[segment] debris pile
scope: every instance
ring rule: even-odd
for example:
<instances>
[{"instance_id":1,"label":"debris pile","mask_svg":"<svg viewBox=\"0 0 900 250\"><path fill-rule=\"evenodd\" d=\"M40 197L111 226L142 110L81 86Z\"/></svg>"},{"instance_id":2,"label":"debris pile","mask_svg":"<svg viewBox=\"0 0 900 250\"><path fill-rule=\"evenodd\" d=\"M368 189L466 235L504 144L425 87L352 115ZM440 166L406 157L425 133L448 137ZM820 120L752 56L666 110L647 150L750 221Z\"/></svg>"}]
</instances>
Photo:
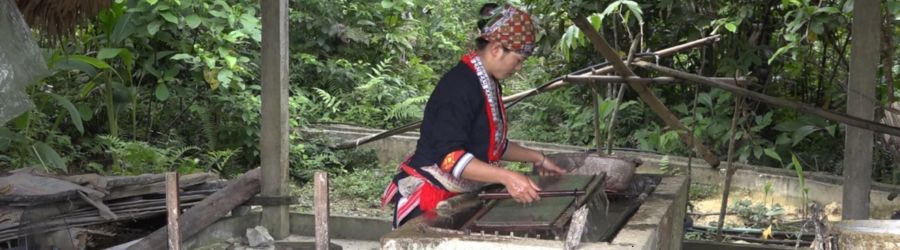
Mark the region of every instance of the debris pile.
<instances>
[{"instance_id":1,"label":"debris pile","mask_svg":"<svg viewBox=\"0 0 900 250\"><path fill-rule=\"evenodd\" d=\"M165 176L161 174L147 174L136 176L103 176L95 174L89 174L70 176L57 176L38 169L27 168L0 175L0 246L30 248L42 246L51 246L61 249L84 249L88 235L116 236L119 231L97 230L104 225L112 225L118 222L139 220L166 214L165 189ZM179 197L181 209L187 209L223 187L225 183L216 176L208 173L198 173L179 177Z\"/></svg>"}]
</instances>

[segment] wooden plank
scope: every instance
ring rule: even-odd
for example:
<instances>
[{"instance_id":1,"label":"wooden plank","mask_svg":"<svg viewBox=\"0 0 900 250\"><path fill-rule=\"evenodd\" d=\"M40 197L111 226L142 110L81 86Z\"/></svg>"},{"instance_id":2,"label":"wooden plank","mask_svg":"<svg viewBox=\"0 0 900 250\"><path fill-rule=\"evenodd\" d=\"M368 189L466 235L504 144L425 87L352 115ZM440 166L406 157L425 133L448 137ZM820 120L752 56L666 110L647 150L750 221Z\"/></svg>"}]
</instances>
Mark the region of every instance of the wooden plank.
<instances>
[{"instance_id":1,"label":"wooden plank","mask_svg":"<svg viewBox=\"0 0 900 250\"><path fill-rule=\"evenodd\" d=\"M693 136L681 122L655 95L646 84L640 83L628 82L629 86L638 93L639 97L670 127L679 133L679 138L686 144L693 147L696 152L710 165L714 167L718 166L720 162L717 156L698 139ZM591 42L596 50L612 64L615 70L620 76L631 77L636 76L626 64L619 58L618 54L611 49L605 40L584 17L577 17L573 19L576 26L580 28L585 35Z\"/></svg>"},{"instance_id":2,"label":"wooden plank","mask_svg":"<svg viewBox=\"0 0 900 250\"><path fill-rule=\"evenodd\" d=\"M854 1L854 6L852 26L850 69L847 93L847 114L868 121L872 121L874 117L875 106L877 99L875 94L877 69L879 60L880 34L881 20L880 1ZM872 130L854 127L847 127L845 135L843 174L844 180L842 204L842 219L869 219L870 193L872 182L872 174L874 139Z\"/></svg>"},{"instance_id":3,"label":"wooden plank","mask_svg":"<svg viewBox=\"0 0 900 250\"><path fill-rule=\"evenodd\" d=\"M226 215L234 208L240 205L258 193L260 189L260 168L256 168L247 172L224 188L211 195L186 211L180 218L182 238L190 238L205 228ZM133 250L150 249L165 249L166 233L166 228L160 228L138 242L128 248Z\"/></svg>"},{"instance_id":4,"label":"wooden plank","mask_svg":"<svg viewBox=\"0 0 900 250\"><path fill-rule=\"evenodd\" d=\"M330 214L329 211L329 182L327 172L317 171L314 177L314 203L315 227L316 249L319 250L328 250L330 241L329 236L329 230L328 219Z\"/></svg>"},{"instance_id":5,"label":"wooden plank","mask_svg":"<svg viewBox=\"0 0 900 250\"><path fill-rule=\"evenodd\" d=\"M179 205L178 174L177 172L168 172L166 175L166 201L167 221L168 245L170 250L181 250L181 237L179 223L179 219L180 209Z\"/></svg>"},{"instance_id":6,"label":"wooden plank","mask_svg":"<svg viewBox=\"0 0 900 250\"><path fill-rule=\"evenodd\" d=\"M261 72L262 86L262 113L260 146L262 170L262 183L261 192L262 196L274 197L287 195L289 135L288 112L288 64L289 60L288 39L288 9L287 0L261 0L262 32ZM285 238L289 233L288 205L278 205L276 206L264 206L261 222L276 240Z\"/></svg>"}]
</instances>

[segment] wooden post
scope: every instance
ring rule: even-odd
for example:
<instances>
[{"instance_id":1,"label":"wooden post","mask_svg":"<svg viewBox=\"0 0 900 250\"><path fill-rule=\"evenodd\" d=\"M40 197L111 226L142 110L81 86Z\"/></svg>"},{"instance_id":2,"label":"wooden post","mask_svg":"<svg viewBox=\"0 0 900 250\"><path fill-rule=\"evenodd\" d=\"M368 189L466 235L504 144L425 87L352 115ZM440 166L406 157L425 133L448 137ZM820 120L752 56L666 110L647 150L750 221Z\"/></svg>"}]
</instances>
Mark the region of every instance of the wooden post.
<instances>
[{"instance_id":1,"label":"wooden post","mask_svg":"<svg viewBox=\"0 0 900 250\"><path fill-rule=\"evenodd\" d=\"M641 99L670 127L679 133L679 137L684 143L689 145L693 144L694 150L709 164L713 167L717 167L720 162L717 156L699 140L690 138L691 135L680 121L655 95L646 84L628 82L629 86L636 91ZM572 20L578 28L582 30L585 35L591 42L596 50L612 64L614 69L620 76L629 77L636 76L633 72L619 57L609 46L605 40L584 17L577 17Z\"/></svg>"},{"instance_id":2,"label":"wooden post","mask_svg":"<svg viewBox=\"0 0 900 250\"><path fill-rule=\"evenodd\" d=\"M234 208L240 205L258 193L260 189L260 169L256 168L247 172L236 180L230 181L226 187L212 194L186 211L180 218L180 229L181 237L186 238L190 238L199 232L226 215ZM127 249L131 250L158 249L166 249L166 244L167 232L166 228L160 228Z\"/></svg>"},{"instance_id":3,"label":"wooden post","mask_svg":"<svg viewBox=\"0 0 900 250\"><path fill-rule=\"evenodd\" d=\"M179 223L180 208L179 201L178 172L166 172L166 199L167 221L168 243L169 250L181 250L181 237Z\"/></svg>"},{"instance_id":4,"label":"wooden post","mask_svg":"<svg viewBox=\"0 0 900 250\"><path fill-rule=\"evenodd\" d=\"M287 194L288 168L288 152L289 148L288 139L289 130L288 117L288 63L289 59L288 40L288 11L287 0L260 0L262 21L262 57L261 61L262 97L261 132L260 145L262 170L261 195L267 197L279 197ZM282 239L289 235L288 205L276 205L274 206L264 206L261 220L261 224L266 227L275 239Z\"/></svg>"},{"instance_id":5,"label":"wooden post","mask_svg":"<svg viewBox=\"0 0 900 250\"><path fill-rule=\"evenodd\" d=\"M881 1L854 1L852 28L850 71L847 94L847 114L872 122L874 117L875 87L877 69L879 58L879 39L881 16L880 5ZM847 127L845 135L843 174L844 178L842 219L869 219L870 192L872 183L871 175L872 171L874 139L872 131L854 127Z\"/></svg>"},{"instance_id":6,"label":"wooden post","mask_svg":"<svg viewBox=\"0 0 900 250\"><path fill-rule=\"evenodd\" d=\"M316 249L319 250L328 250L330 241L329 236L328 224L329 212L329 184L327 172L319 171L315 173L314 180L314 201L315 227Z\"/></svg>"}]
</instances>

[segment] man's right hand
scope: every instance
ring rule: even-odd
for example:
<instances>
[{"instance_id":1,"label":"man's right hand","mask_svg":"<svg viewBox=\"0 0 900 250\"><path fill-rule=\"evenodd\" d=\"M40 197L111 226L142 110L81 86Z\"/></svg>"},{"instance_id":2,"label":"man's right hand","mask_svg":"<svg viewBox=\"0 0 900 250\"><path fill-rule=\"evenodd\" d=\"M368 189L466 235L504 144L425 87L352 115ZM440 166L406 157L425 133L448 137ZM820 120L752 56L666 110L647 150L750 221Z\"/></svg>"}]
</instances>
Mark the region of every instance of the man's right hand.
<instances>
[{"instance_id":1,"label":"man's right hand","mask_svg":"<svg viewBox=\"0 0 900 250\"><path fill-rule=\"evenodd\" d=\"M540 200L540 196L536 193L541 190L531 179L520 173L512 171L508 171L507 177L501 182L506 188L508 193L519 203L531 203Z\"/></svg>"}]
</instances>

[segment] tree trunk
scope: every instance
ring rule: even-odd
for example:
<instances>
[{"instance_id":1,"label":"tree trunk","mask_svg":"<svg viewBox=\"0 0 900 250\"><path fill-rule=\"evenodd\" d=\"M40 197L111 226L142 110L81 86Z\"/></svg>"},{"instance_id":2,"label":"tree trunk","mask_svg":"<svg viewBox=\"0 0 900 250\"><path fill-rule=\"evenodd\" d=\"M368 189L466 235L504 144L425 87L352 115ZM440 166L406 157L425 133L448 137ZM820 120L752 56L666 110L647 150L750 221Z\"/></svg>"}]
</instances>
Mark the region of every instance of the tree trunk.
<instances>
[{"instance_id":1,"label":"tree trunk","mask_svg":"<svg viewBox=\"0 0 900 250\"><path fill-rule=\"evenodd\" d=\"M853 17L850 68L847 96L847 114L870 121L874 119L875 98L875 86L877 69L879 57L879 37L881 20L880 1L855 1ZM874 139L872 131L853 127L847 127L845 135L843 174L844 178L842 219L869 219L870 192L872 183L872 172Z\"/></svg>"}]
</instances>

